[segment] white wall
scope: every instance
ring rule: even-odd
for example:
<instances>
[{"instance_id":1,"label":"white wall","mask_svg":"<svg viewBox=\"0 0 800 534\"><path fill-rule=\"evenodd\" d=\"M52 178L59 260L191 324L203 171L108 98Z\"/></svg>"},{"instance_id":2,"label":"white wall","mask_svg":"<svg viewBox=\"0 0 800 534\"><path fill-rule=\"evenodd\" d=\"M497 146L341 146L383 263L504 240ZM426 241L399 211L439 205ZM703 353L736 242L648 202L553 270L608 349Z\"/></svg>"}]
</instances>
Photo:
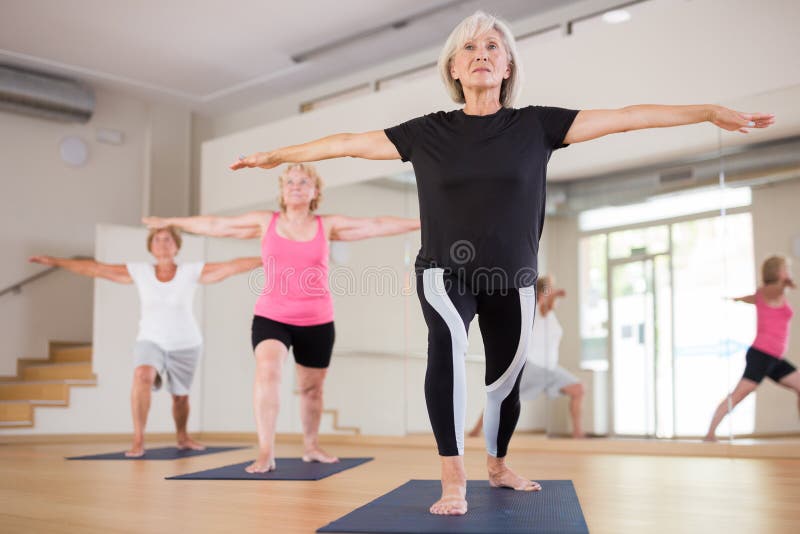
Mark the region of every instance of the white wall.
<instances>
[{"instance_id":1,"label":"white wall","mask_svg":"<svg viewBox=\"0 0 800 534\"><path fill-rule=\"evenodd\" d=\"M147 110L145 103L119 95L99 91L95 115L87 125L64 124L0 112L0 168L2 187L0 198L0 241L3 251L3 260L0 264L0 289L45 269L41 266L26 263L28 257L37 254L66 256L79 255L92 256L94 251L95 225L98 221L135 225L141 215L145 171L143 158L146 148ZM15 374L17 357L46 357L47 340L90 341L92 336L92 282L60 271L26 287L21 294L0 296L0 375ZM89 146L89 162L79 168L68 167L59 158L59 142L66 135L80 136ZM124 132L125 142L120 146L97 143L94 139L97 127L113 128Z\"/></svg>"},{"instance_id":2,"label":"white wall","mask_svg":"<svg viewBox=\"0 0 800 534\"><path fill-rule=\"evenodd\" d=\"M191 111L187 108L161 104L151 104L149 111L149 121L148 138L149 150L146 161L149 165L149 205L148 214L162 216L185 216L191 213L191 192L190 171L191 149Z\"/></svg>"},{"instance_id":3,"label":"white wall","mask_svg":"<svg viewBox=\"0 0 800 534\"><path fill-rule=\"evenodd\" d=\"M184 215L189 213L191 115L187 109L163 104L150 104L114 91L98 90L96 94L96 110L90 122L84 125L65 124L0 112L0 165L3 179L0 197L0 240L4 253L0 269L0 290L45 268L27 263L28 256L39 254L62 256L93 256L95 225L99 223L138 225L143 214ZM22 294L0 296L0 375L15 375L18 357L45 357L48 340L92 341L92 281L62 272L56 272L22 289ZM66 135L79 136L89 145L88 164L78 168L67 166L59 158L59 142ZM118 130L124 135L121 145L101 144L95 138L98 128Z\"/></svg>"}]
</instances>

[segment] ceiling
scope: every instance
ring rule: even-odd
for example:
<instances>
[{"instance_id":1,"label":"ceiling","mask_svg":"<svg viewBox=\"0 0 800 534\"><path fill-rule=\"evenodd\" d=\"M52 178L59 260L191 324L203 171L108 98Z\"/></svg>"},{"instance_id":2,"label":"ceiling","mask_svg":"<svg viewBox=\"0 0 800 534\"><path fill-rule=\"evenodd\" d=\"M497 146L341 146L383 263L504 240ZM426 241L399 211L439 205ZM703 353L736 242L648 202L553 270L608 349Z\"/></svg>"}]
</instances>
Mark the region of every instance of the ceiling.
<instances>
[{"instance_id":1,"label":"ceiling","mask_svg":"<svg viewBox=\"0 0 800 534\"><path fill-rule=\"evenodd\" d=\"M512 22L570 4L592 4L585 0L435 0L424 2L401 0L339 0L335 2L304 0L285 2L257 0L169 0L0 0L0 62L78 78L97 86L129 90L146 97L178 101L201 113L212 114L233 111L437 45L458 20L479 8L499 15Z\"/></svg>"}]
</instances>

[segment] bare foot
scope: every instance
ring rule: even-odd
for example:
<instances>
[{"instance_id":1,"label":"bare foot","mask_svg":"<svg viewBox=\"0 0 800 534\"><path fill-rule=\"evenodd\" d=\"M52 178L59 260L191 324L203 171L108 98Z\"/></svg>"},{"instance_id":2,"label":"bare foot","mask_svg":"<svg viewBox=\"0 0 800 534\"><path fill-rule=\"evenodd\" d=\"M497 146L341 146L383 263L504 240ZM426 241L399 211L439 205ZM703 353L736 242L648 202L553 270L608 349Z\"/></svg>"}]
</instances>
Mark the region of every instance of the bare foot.
<instances>
[{"instance_id":1,"label":"bare foot","mask_svg":"<svg viewBox=\"0 0 800 534\"><path fill-rule=\"evenodd\" d=\"M584 439L586 438L586 434L583 432L573 432L572 436L574 440L575 439Z\"/></svg>"},{"instance_id":2,"label":"bare foot","mask_svg":"<svg viewBox=\"0 0 800 534\"><path fill-rule=\"evenodd\" d=\"M129 458L135 458L142 457L145 452L143 442L134 442L130 450L125 452L125 456Z\"/></svg>"},{"instance_id":3,"label":"bare foot","mask_svg":"<svg viewBox=\"0 0 800 534\"><path fill-rule=\"evenodd\" d=\"M469 437L479 437L481 434L482 428L480 427L474 427L468 434Z\"/></svg>"},{"instance_id":4,"label":"bare foot","mask_svg":"<svg viewBox=\"0 0 800 534\"><path fill-rule=\"evenodd\" d=\"M716 436L714 435L707 435L703 438L703 442L718 442L718 440Z\"/></svg>"},{"instance_id":5,"label":"bare foot","mask_svg":"<svg viewBox=\"0 0 800 534\"><path fill-rule=\"evenodd\" d=\"M192 450L201 451L206 449L206 446L194 441L190 438L186 437L178 440L177 447L180 450Z\"/></svg>"},{"instance_id":6,"label":"bare foot","mask_svg":"<svg viewBox=\"0 0 800 534\"><path fill-rule=\"evenodd\" d=\"M517 474L508 468L505 464L504 459L488 456L487 463L489 478L489 482L492 487L505 487L520 491L541 491L541 485Z\"/></svg>"},{"instance_id":7,"label":"bare foot","mask_svg":"<svg viewBox=\"0 0 800 534\"><path fill-rule=\"evenodd\" d=\"M441 457L442 465L442 497L431 506L429 510L431 514L442 515L463 515L467 513L468 507L466 499L466 474L463 463L463 457L458 456L452 457Z\"/></svg>"},{"instance_id":8,"label":"bare foot","mask_svg":"<svg viewBox=\"0 0 800 534\"><path fill-rule=\"evenodd\" d=\"M465 488L461 486L455 486L443 487L441 499L435 502L429 509L430 513L438 515L463 515L467 513L468 507L467 502L465 498L466 494Z\"/></svg>"},{"instance_id":9,"label":"bare foot","mask_svg":"<svg viewBox=\"0 0 800 534\"><path fill-rule=\"evenodd\" d=\"M260 452L256 460L251 464L245 468L245 471L249 473L263 473L276 470L276 464L275 459L271 452Z\"/></svg>"},{"instance_id":10,"label":"bare foot","mask_svg":"<svg viewBox=\"0 0 800 534\"><path fill-rule=\"evenodd\" d=\"M308 462L333 463L339 462L339 458L331 455L327 453L318 447L312 447L314 448L307 449L302 457L303 462Z\"/></svg>"}]
</instances>

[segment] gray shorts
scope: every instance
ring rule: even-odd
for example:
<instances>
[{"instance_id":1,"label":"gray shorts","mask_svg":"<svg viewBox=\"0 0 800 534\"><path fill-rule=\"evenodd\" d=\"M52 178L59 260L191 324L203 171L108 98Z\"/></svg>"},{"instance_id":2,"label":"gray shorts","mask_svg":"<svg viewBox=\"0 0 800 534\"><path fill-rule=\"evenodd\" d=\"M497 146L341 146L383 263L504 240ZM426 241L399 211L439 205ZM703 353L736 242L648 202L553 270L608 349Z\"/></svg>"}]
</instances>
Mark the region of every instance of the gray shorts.
<instances>
[{"instance_id":1,"label":"gray shorts","mask_svg":"<svg viewBox=\"0 0 800 534\"><path fill-rule=\"evenodd\" d=\"M562 388L579 382L578 378L573 375L563 368L559 366L551 369L536 365L528 361L525 365L520 382L520 400L534 400L545 391L549 398L559 397Z\"/></svg>"},{"instance_id":2,"label":"gray shorts","mask_svg":"<svg viewBox=\"0 0 800 534\"><path fill-rule=\"evenodd\" d=\"M154 392L159 390L163 382L167 381L167 389L171 394L182 396L189 394L193 378L202 350L202 346L170 351L165 350L155 343L144 340L138 340L134 347L135 366L147 365L156 368L157 376L153 388Z\"/></svg>"}]
</instances>

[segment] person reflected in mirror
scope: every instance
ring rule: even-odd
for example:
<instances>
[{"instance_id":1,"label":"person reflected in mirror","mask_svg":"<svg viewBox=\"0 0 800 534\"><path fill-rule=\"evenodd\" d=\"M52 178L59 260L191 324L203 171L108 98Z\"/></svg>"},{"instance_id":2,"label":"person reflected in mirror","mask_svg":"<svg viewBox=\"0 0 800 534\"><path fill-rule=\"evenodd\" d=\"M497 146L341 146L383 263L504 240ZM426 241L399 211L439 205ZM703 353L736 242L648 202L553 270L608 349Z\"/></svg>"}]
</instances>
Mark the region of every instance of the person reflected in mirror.
<instances>
[{"instance_id":1,"label":"person reflected in mirror","mask_svg":"<svg viewBox=\"0 0 800 534\"><path fill-rule=\"evenodd\" d=\"M789 336L789 327L793 312L786 295L787 289L796 289L791 273L789 260L783 256L775 255L766 259L761 266L762 282L754 294L734 298L731 300L756 305L757 329L756 337L746 353L746 366L742 377L729 395L721 401L714 413L704 441L709 442L717 441L716 434L717 428L724 418L743 400L756 389L766 376L775 383L797 394L798 409L800 413L800 375L795 366L785 359Z\"/></svg>"},{"instance_id":2,"label":"person reflected in mirror","mask_svg":"<svg viewBox=\"0 0 800 534\"><path fill-rule=\"evenodd\" d=\"M585 393L585 388L579 379L559 364L559 349L563 331L555 313L556 300L566 297L566 290L554 287L554 277L542 274L537 281L537 312L530 337L526 363L521 376L519 394L520 400L533 401L545 392L550 399L560 396L568 396L570 403L569 409L573 438L581 439L586 437L583 427L582 414L582 405ZM483 412L469 433L470 438L480 436L483 428Z\"/></svg>"}]
</instances>

